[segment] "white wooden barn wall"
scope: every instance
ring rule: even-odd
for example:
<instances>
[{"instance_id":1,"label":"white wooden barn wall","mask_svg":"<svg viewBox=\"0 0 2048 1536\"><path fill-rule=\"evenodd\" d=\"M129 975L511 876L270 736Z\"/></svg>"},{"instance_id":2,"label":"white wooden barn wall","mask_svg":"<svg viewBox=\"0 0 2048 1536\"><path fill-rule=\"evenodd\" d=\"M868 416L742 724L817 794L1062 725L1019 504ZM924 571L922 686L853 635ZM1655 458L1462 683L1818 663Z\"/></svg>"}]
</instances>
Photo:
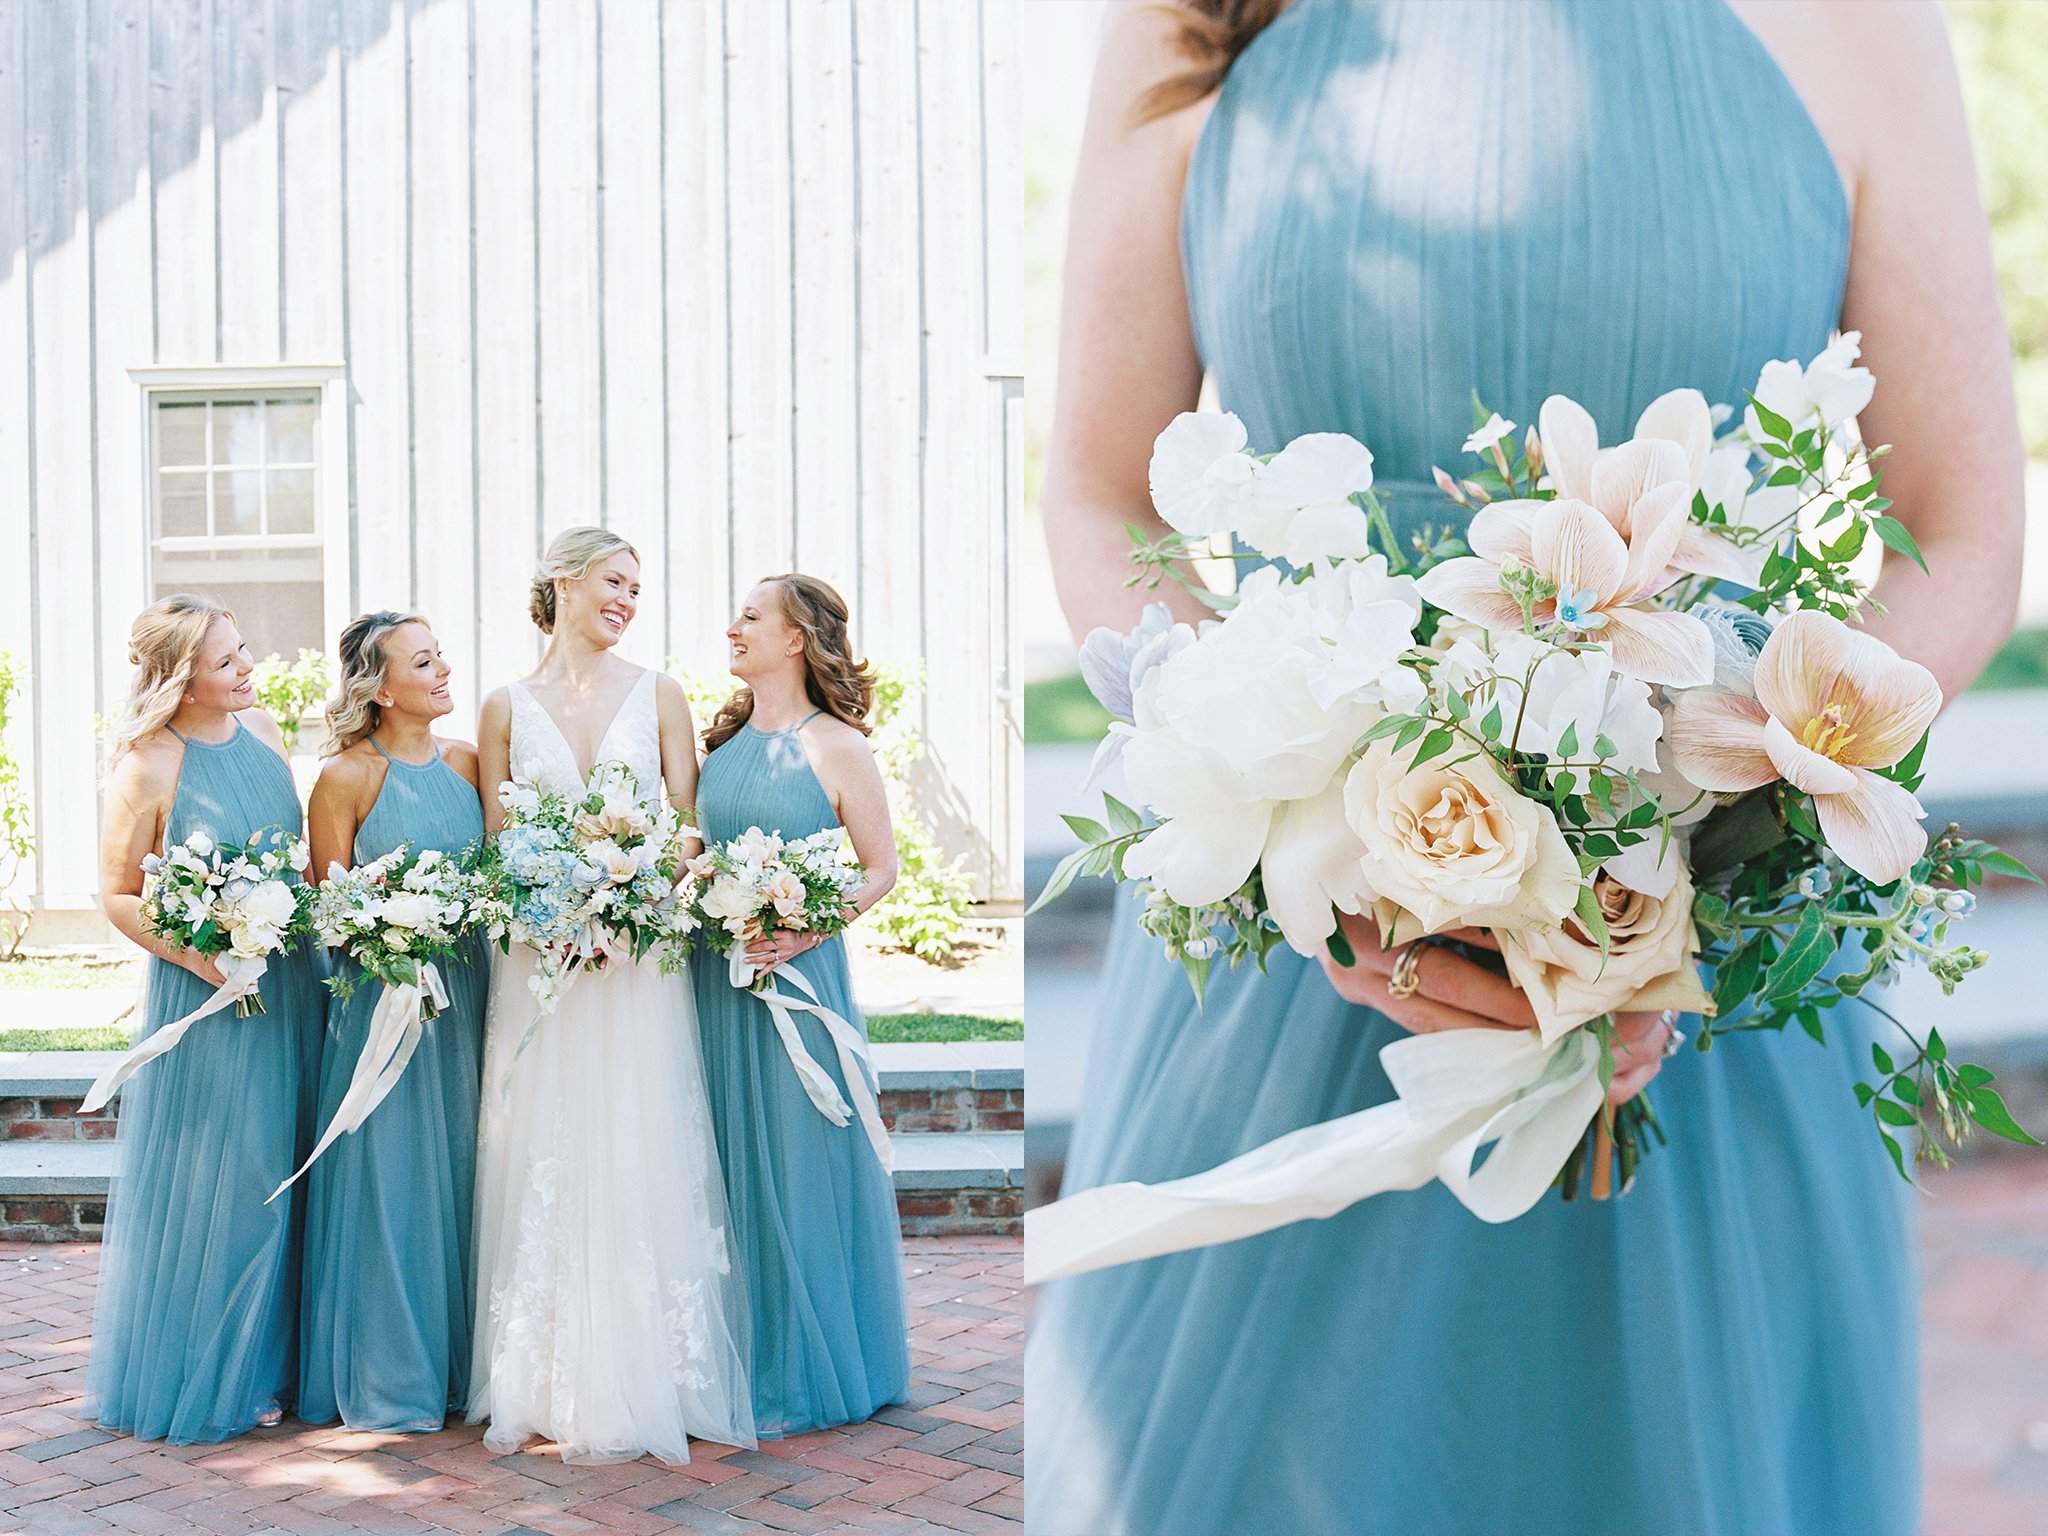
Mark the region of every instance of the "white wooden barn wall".
<instances>
[{"instance_id":1,"label":"white wooden barn wall","mask_svg":"<svg viewBox=\"0 0 2048 1536\"><path fill-rule=\"evenodd\" d=\"M626 650L645 663L717 669L734 598L757 576L799 567L840 586L871 656L926 666L927 803L989 898L1015 899L1019 865L1008 550L1020 479L1021 172L1014 0L0 0L0 644L32 667L22 735L41 850L34 895L53 910L89 903L98 812L92 720L124 694L126 625L148 590L145 437L136 368L339 364L346 398L346 507L322 506L329 564L345 560L350 609L408 603L429 613L459 666L462 710L539 654L523 596L536 549L559 527L596 520L634 539L647 559L647 596Z\"/></svg>"}]
</instances>

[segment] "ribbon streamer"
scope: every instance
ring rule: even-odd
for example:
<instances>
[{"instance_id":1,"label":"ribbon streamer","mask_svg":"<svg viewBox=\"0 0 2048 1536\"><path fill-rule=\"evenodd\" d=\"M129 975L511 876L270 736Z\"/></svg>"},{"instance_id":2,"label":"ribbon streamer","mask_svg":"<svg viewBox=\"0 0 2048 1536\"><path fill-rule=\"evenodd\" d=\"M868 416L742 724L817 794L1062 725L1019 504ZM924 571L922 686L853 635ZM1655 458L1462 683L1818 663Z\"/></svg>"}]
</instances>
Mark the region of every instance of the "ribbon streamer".
<instances>
[{"instance_id":1,"label":"ribbon streamer","mask_svg":"<svg viewBox=\"0 0 2048 1536\"><path fill-rule=\"evenodd\" d=\"M280 1184L264 1204L272 1202L309 1169L342 1134L357 1130L388 1095L411 1060L424 1031L427 1001L444 1012L451 1004L437 968L431 961L420 967L420 985L385 985L372 1016L365 1042L345 1092L315 1148L296 1172Z\"/></svg>"},{"instance_id":2,"label":"ribbon streamer","mask_svg":"<svg viewBox=\"0 0 2048 1536\"><path fill-rule=\"evenodd\" d=\"M1536 1032L1472 1028L1405 1037L1384 1047L1380 1058L1398 1096L1387 1104L1291 1132L1204 1173L1155 1185L1130 1182L1092 1188L1026 1214L1025 1283L1036 1284L1115 1265L1255 1235L1302 1219L1325 1218L1377 1193L1422 1187L1435 1177L1483 1221L1504 1222L1525 1213L1550 1185L1603 1102L1597 1039L1576 1029L1546 1049ZM1490 1141L1498 1144L1480 1167L1473 1160Z\"/></svg>"},{"instance_id":3,"label":"ribbon streamer","mask_svg":"<svg viewBox=\"0 0 2048 1536\"><path fill-rule=\"evenodd\" d=\"M756 969L745 957L743 944L736 943L729 957L729 979L735 988L750 990L768 1006L778 1034L809 1099L834 1125L843 1126L849 1121L849 1107L828 1074L806 1051L792 1013L807 1012L820 1019L833 1042L841 1070L865 1133L884 1171L894 1172L894 1149L878 1113L876 1088L865 1039L848 1021L821 1004L814 985L792 965L767 975L767 986L755 989ZM785 973L806 998L794 998L775 989L775 980Z\"/></svg>"},{"instance_id":4,"label":"ribbon streamer","mask_svg":"<svg viewBox=\"0 0 2048 1536\"><path fill-rule=\"evenodd\" d=\"M244 957L227 952L217 956L216 963L225 980L201 1007L154 1032L149 1038L137 1044L93 1083L76 1114L90 1114L105 1106L122 1084L144 1064L173 1050L193 1024L257 992L267 968L266 956Z\"/></svg>"}]
</instances>

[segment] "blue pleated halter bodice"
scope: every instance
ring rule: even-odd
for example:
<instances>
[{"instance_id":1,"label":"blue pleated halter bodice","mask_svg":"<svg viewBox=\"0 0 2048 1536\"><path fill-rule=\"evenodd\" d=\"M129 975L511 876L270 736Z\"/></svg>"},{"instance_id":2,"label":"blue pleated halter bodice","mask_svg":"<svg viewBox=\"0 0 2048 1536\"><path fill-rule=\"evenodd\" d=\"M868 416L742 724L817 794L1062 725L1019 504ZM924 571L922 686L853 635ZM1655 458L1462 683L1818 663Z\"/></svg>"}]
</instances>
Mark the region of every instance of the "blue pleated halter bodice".
<instances>
[{"instance_id":1,"label":"blue pleated halter bodice","mask_svg":"<svg viewBox=\"0 0 2048 1536\"><path fill-rule=\"evenodd\" d=\"M1769 52L1722 0L1622 4L1592 0L1430 0L1426 3L1298 0L1234 63L1191 158L1181 236L1195 337L1224 407L1245 419L1254 451L1271 452L1306 431L1348 431L1372 448L1382 484L1427 486L1432 465L1459 472L1474 390L1489 407L1526 426L1547 394L1566 393L1593 413L1606 443L1626 436L1642 407L1669 388L1695 386L1713 402L1740 405L1764 361L1819 352L1839 316L1850 219L1840 174L1807 111Z\"/></svg>"},{"instance_id":2,"label":"blue pleated halter bodice","mask_svg":"<svg viewBox=\"0 0 2048 1536\"><path fill-rule=\"evenodd\" d=\"M256 833L274 827L295 838L302 832L303 816L290 768L275 751L237 720L233 736L218 744L180 736L186 747L174 800L166 819L165 848L170 848L202 830L218 842L243 843Z\"/></svg>"},{"instance_id":3,"label":"blue pleated halter bodice","mask_svg":"<svg viewBox=\"0 0 2048 1536\"><path fill-rule=\"evenodd\" d=\"M706 758L698 792L701 829L707 846L729 841L756 825L794 840L839 824L833 805L809 764L799 733L802 725L768 733L749 722Z\"/></svg>"},{"instance_id":4,"label":"blue pleated halter bodice","mask_svg":"<svg viewBox=\"0 0 2048 1536\"><path fill-rule=\"evenodd\" d=\"M358 828L355 840L355 858L358 865L379 858L403 841L416 851L436 850L456 855L483 837L484 824L478 791L448 764L437 748L433 757L417 764L390 755L372 739L371 743L389 765L375 804Z\"/></svg>"}]
</instances>

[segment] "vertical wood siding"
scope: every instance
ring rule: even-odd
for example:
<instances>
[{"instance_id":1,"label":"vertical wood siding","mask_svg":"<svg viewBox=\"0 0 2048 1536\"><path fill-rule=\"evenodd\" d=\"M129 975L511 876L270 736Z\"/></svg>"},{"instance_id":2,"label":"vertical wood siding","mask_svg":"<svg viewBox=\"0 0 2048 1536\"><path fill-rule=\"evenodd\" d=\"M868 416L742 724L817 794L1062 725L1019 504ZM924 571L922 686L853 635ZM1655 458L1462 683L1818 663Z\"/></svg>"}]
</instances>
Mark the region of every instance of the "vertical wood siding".
<instances>
[{"instance_id":1,"label":"vertical wood siding","mask_svg":"<svg viewBox=\"0 0 2048 1536\"><path fill-rule=\"evenodd\" d=\"M626 648L640 662L717 670L731 606L754 578L794 567L831 579L854 605L859 643L875 658L925 667L929 762L918 797L992 900L1019 895L1009 552L1019 484L1021 166L1016 0L93 0L0 0L0 643L33 669L16 728L43 853L32 879L39 903L75 909L91 900L97 815L91 714L112 710L126 686L125 627L147 592L146 444L134 368L335 364L345 368L347 505L325 507L329 563L342 562L356 607L416 605L431 615L459 665L460 713L539 655L524 590L539 545L572 522L604 522L641 547L649 594Z\"/></svg>"}]
</instances>

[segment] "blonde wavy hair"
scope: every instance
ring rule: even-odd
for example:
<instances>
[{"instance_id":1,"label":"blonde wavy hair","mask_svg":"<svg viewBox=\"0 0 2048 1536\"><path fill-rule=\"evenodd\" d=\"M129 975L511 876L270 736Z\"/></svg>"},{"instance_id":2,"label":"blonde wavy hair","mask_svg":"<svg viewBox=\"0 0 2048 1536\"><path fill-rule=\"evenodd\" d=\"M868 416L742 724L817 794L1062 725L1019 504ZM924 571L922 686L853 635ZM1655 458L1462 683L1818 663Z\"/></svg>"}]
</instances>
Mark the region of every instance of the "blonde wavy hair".
<instances>
[{"instance_id":1,"label":"blonde wavy hair","mask_svg":"<svg viewBox=\"0 0 2048 1536\"><path fill-rule=\"evenodd\" d=\"M231 610L203 595L181 593L164 597L140 612L131 625L128 660L136 669L128 696L110 732L107 765L109 770L143 738L166 725L176 712L191 681L209 630L218 619L235 620Z\"/></svg>"},{"instance_id":2,"label":"blonde wavy hair","mask_svg":"<svg viewBox=\"0 0 2048 1536\"><path fill-rule=\"evenodd\" d=\"M531 619L543 633L553 634L556 618L555 580L580 580L595 563L620 550L640 559L637 549L621 536L601 527L587 525L567 528L549 543L533 577L529 607Z\"/></svg>"},{"instance_id":3,"label":"blonde wavy hair","mask_svg":"<svg viewBox=\"0 0 2048 1536\"><path fill-rule=\"evenodd\" d=\"M375 733L381 723L382 708L373 698L384 682L389 663L384 642L398 628L410 622L429 623L420 612L380 610L361 615L346 625L339 639L340 674L336 696L324 710L330 736L322 748L322 756L336 755Z\"/></svg>"},{"instance_id":4,"label":"blonde wavy hair","mask_svg":"<svg viewBox=\"0 0 2048 1536\"><path fill-rule=\"evenodd\" d=\"M849 634L849 608L838 592L824 580L798 572L762 578L762 584L774 585L780 593L784 618L802 636L807 698L815 706L867 735L873 730L867 719L873 704L874 674L869 662L854 655ZM707 753L740 732L752 715L752 690L742 685L720 709L701 737Z\"/></svg>"}]
</instances>

